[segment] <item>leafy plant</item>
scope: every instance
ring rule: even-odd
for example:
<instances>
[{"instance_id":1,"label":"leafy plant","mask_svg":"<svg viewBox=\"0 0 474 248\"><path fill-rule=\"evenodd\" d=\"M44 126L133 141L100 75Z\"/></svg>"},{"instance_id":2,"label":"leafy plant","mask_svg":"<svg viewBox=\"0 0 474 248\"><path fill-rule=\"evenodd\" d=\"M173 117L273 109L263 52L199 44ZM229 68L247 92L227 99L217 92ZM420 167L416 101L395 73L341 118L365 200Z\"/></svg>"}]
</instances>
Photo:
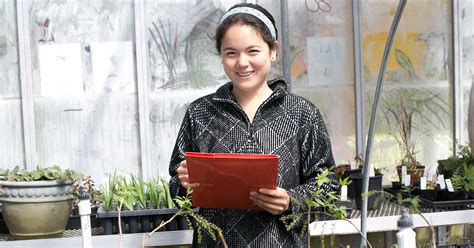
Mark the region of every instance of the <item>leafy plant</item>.
<instances>
[{"instance_id":1,"label":"leafy plant","mask_svg":"<svg viewBox=\"0 0 474 248\"><path fill-rule=\"evenodd\" d=\"M137 177L138 176L131 175L131 185L130 185L134 191L134 194L136 201L141 208L146 208L146 203L148 200L148 189L147 185L144 180Z\"/></svg>"},{"instance_id":2,"label":"leafy plant","mask_svg":"<svg viewBox=\"0 0 474 248\"><path fill-rule=\"evenodd\" d=\"M102 184L98 193L100 200L102 203L105 210L106 211L112 211L116 199L115 195L117 190L118 178L115 171L113 175L109 177L108 182L107 184Z\"/></svg>"},{"instance_id":3,"label":"leafy plant","mask_svg":"<svg viewBox=\"0 0 474 248\"><path fill-rule=\"evenodd\" d=\"M436 236L435 238L436 233L433 226L430 223L422 213L421 210L422 202L419 196L416 196L411 193L414 191L414 188L410 186L402 186L400 191L398 192L396 196L396 200L398 204L406 207L411 211L421 216L423 219L428 225L431 231L431 242L433 247L435 247L436 241Z\"/></svg>"},{"instance_id":4,"label":"leafy plant","mask_svg":"<svg viewBox=\"0 0 474 248\"><path fill-rule=\"evenodd\" d=\"M451 179L454 188L469 191L474 191L474 166L470 166L466 164L462 164L464 169L463 173L455 174Z\"/></svg>"},{"instance_id":5,"label":"leafy plant","mask_svg":"<svg viewBox=\"0 0 474 248\"><path fill-rule=\"evenodd\" d=\"M441 96L437 93L421 88L402 88L398 85L397 88L393 88L384 93L384 97L379 108L383 114L379 117L386 123L387 131L394 134L394 137L398 144L402 153L402 157L400 161L399 165L405 166L409 169L415 169L421 165L416 156L417 155L416 144L422 136L414 136L413 131L417 130L422 133L426 133L431 129L445 126L445 121L449 115L449 106Z\"/></svg>"},{"instance_id":6,"label":"leafy plant","mask_svg":"<svg viewBox=\"0 0 474 248\"><path fill-rule=\"evenodd\" d=\"M280 219L284 224L288 231L295 229L298 224L303 220L303 225L300 231L300 235L304 235L307 231L313 217L316 221L319 216L330 216L338 219L347 220L347 212L345 206L337 206L334 204L339 198L336 191L328 192L325 191L322 186L326 184L332 183L333 178L335 177L334 172L329 171L328 169L323 169L316 177L316 186L317 190L308 198L304 200L308 210L307 212L298 213L294 213L282 216ZM334 248L334 234L331 238L331 242L330 246ZM324 241L324 237L321 237L321 247L325 247ZM310 237L308 234L308 246L310 242ZM348 181L344 182L348 184ZM359 229L354 226L357 230Z\"/></svg>"},{"instance_id":7,"label":"leafy plant","mask_svg":"<svg viewBox=\"0 0 474 248\"><path fill-rule=\"evenodd\" d=\"M459 151L455 155L451 156L446 159L438 161L438 166L437 170L438 174L443 174L447 178L451 178L457 175L462 176L460 175L465 175L465 167L474 167L474 159L470 150L469 145L462 145L455 141Z\"/></svg>"},{"instance_id":8,"label":"leafy plant","mask_svg":"<svg viewBox=\"0 0 474 248\"><path fill-rule=\"evenodd\" d=\"M174 199L177 203L179 210L178 212L174 214L171 218L163 222L145 237L142 246L144 247L148 239L152 234L160 229L170 222L175 218L179 216L183 216L194 219L194 222L196 226L196 230L198 237L198 243L202 242L202 231L206 231L211 237L215 242L219 238L222 243L224 247L228 247L223 235L222 229L216 225L214 223L210 222L201 215L193 211L192 206L191 198L192 192L192 188L187 188L186 195L184 196L178 196Z\"/></svg>"},{"instance_id":9,"label":"leafy plant","mask_svg":"<svg viewBox=\"0 0 474 248\"><path fill-rule=\"evenodd\" d=\"M90 176L86 177L81 173L79 173L71 169L63 169L57 165L52 166L48 167L42 167L37 165L34 170L30 171L22 169L17 164L13 169L9 170L0 169L0 180L16 182L23 182L46 181L63 181L71 184L71 194L75 197L79 195L80 187L85 187L88 191L91 197L91 202L94 203L96 199L96 194L94 188L94 182ZM73 202L73 206L77 206L79 201L76 197Z\"/></svg>"},{"instance_id":10,"label":"leafy plant","mask_svg":"<svg viewBox=\"0 0 474 248\"><path fill-rule=\"evenodd\" d=\"M403 205L409 208L409 209L418 213L422 211L420 211L421 205L421 201L419 197L420 196L416 196L412 195L413 188L411 187L402 185L400 190L397 194L396 198L399 205Z\"/></svg>"},{"instance_id":11,"label":"leafy plant","mask_svg":"<svg viewBox=\"0 0 474 248\"><path fill-rule=\"evenodd\" d=\"M168 182L162 178L161 177L159 178L160 184L158 185L161 185L163 189L165 199L165 203L168 208L174 208L175 206L175 205L171 196L171 195Z\"/></svg>"},{"instance_id":12,"label":"leafy plant","mask_svg":"<svg viewBox=\"0 0 474 248\"><path fill-rule=\"evenodd\" d=\"M154 180L147 183L148 191L148 197L150 200L152 206L158 208L160 207L162 200L165 197L161 197L164 195L162 191L160 189L157 183L156 183Z\"/></svg>"},{"instance_id":13,"label":"leafy plant","mask_svg":"<svg viewBox=\"0 0 474 248\"><path fill-rule=\"evenodd\" d=\"M127 181L126 177L122 177L118 180L116 197L117 201L120 205L120 210L122 206L124 206L129 210L133 210L136 200L136 194L132 184Z\"/></svg>"},{"instance_id":14,"label":"leafy plant","mask_svg":"<svg viewBox=\"0 0 474 248\"><path fill-rule=\"evenodd\" d=\"M23 182L38 181L50 181L57 180L69 182L79 181L83 176L82 174L69 169L64 170L60 167L56 165L51 167L42 167L38 165L33 171L29 171L23 170L17 165L11 170L5 170L0 172L0 176L3 176L3 179L7 181Z\"/></svg>"},{"instance_id":15,"label":"leafy plant","mask_svg":"<svg viewBox=\"0 0 474 248\"><path fill-rule=\"evenodd\" d=\"M352 182L349 177L347 177L343 179L341 178L339 178L339 185L343 186L345 185L347 186L351 184Z\"/></svg>"}]
</instances>

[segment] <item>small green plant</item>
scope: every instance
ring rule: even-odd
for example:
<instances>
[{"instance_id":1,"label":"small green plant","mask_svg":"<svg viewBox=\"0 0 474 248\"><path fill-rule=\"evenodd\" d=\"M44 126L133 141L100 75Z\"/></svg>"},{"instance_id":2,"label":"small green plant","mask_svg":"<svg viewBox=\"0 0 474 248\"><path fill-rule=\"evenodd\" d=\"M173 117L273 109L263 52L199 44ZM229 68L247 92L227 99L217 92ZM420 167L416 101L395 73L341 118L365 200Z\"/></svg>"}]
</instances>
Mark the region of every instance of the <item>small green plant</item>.
<instances>
[{"instance_id":1,"label":"small green plant","mask_svg":"<svg viewBox=\"0 0 474 248\"><path fill-rule=\"evenodd\" d=\"M192 192L192 188L187 188L186 195L184 196L177 196L175 199L179 209L171 218L163 222L151 232L146 236L144 237L142 247L144 247L148 239L152 234L160 229L170 222L175 218L179 216L185 216L185 217L194 219L196 227L196 231L198 236L198 243L202 242L202 232L205 231L209 234L211 238L215 241L219 238L223 246L227 248L228 247L226 242L221 228L206 219L201 215L193 211L191 199Z\"/></svg>"},{"instance_id":2,"label":"small green plant","mask_svg":"<svg viewBox=\"0 0 474 248\"><path fill-rule=\"evenodd\" d=\"M474 158L471 152L470 148L468 144L464 145L459 144L456 140L456 143L458 152L454 155L449 157L446 159L438 161L438 169L437 167L438 174L443 174L447 178L451 178L457 175L460 176L465 175L465 168L470 168L474 167Z\"/></svg>"},{"instance_id":3,"label":"small green plant","mask_svg":"<svg viewBox=\"0 0 474 248\"><path fill-rule=\"evenodd\" d=\"M5 170L0 172L0 176L3 176L3 179L7 181L23 182L36 181L50 181L57 180L69 182L80 181L83 177L83 175L70 169L63 169L57 165L49 167L42 167L38 165L34 170L30 171L23 170L17 165L11 170Z\"/></svg>"},{"instance_id":4,"label":"small green plant","mask_svg":"<svg viewBox=\"0 0 474 248\"><path fill-rule=\"evenodd\" d=\"M452 178L451 177L453 186L455 189L459 189L467 191L474 191L474 166L470 166L466 164L463 164L463 173L455 174Z\"/></svg>"},{"instance_id":5,"label":"small green plant","mask_svg":"<svg viewBox=\"0 0 474 248\"><path fill-rule=\"evenodd\" d=\"M316 186L317 190L308 198L304 200L308 210L306 212L298 213L294 213L282 216L280 219L284 224L288 231L295 229L299 223L304 222L300 230L300 235L304 235L307 231L312 218L317 221L319 216L330 216L336 218L336 219L347 220L347 212L345 206L337 206L334 204L339 198L336 191L326 192L322 186L326 184L332 184L335 177L335 173L324 168L316 177ZM321 238L321 247L325 247L325 240L323 236ZM331 242L330 246L334 248L334 234L331 237ZM308 247L310 243L310 235L308 235ZM347 179L344 183L350 183ZM358 228L354 226L357 230Z\"/></svg>"},{"instance_id":6,"label":"small green plant","mask_svg":"<svg viewBox=\"0 0 474 248\"><path fill-rule=\"evenodd\" d=\"M175 206L175 205L171 196L171 195L168 182L164 179L161 176L159 179L160 184L159 184L162 188L162 192L164 192L164 197L166 206L169 208L174 208Z\"/></svg>"},{"instance_id":7,"label":"small green plant","mask_svg":"<svg viewBox=\"0 0 474 248\"><path fill-rule=\"evenodd\" d=\"M349 177L347 177L343 179L341 178L339 178L339 185L344 186L344 185L347 186L351 184L352 182Z\"/></svg>"},{"instance_id":8,"label":"small green plant","mask_svg":"<svg viewBox=\"0 0 474 248\"><path fill-rule=\"evenodd\" d=\"M139 206L144 209L146 208L146 203L148 200L148 189L147 185L144 180L137 177L138 176L130 175L131 179L131 183L130 185L134 191L134 195Z\"/></svg>"},{"instance_id":9,"label":"small green plant","mask_svg":"<svg viewBox=\"0 0 474 248\"><path fill-rule=\"evenodd\" d=\"M400 190L397 194L396 198L399 205L403 205L410 209L411 210L417 213L421 212L420 207L421 209L421 201L419 197L420 196L416 196L412 195L413 188L409 186L402 185Z\"/></svg>"},{"instance_id":10,"label":"small green plant","mask_svg":"<svg viewBox=\"0 0 474 248\"><path fill-rule=\"evenodd\" d=\"M154 179L153 181L147 182L148 192L148 197L150 200L152 206L158 208L160 207L163 197L164 194L160 189L157 183L154 182Z\"/></svg>"},{"instance_id":11,"label":"small green plant","mask_svg":"<svg viewBox=\"0 0 474 248\"><path fill-rule=\"evenodd\" d=\"M116 193L117 190L118 178L115 172L114 173L114 174L109 177L108 182L107 184L102 184L98 193L100 201L102 202L103 207L105 211L111 211L113 210L113 206L115 203L116 198L114 197Z\"/></svg>"},{"instance_id":12,"label":"small green plant","mask_svg":"<svg viewBox=\"0 0 474 248\"><path fill-rule=\"evenodd\" d=\"M128 182L126 177L121 177L121 180L118 181L116 197L117 201L120 205L120 207L124 206L129 210L133 210L136 200L136 194L132 184Z\"/></svg>"},{"instance_id":13,"label":"small green plant","mask_svg":"<svg viewBox=\"0 0 474 248\"><path fill-rule=\"evenodd\" d=\"M400 191L398 192L396 196L396 200L398 204L406 207L412 212L422 217L423 219L428 225L431 231L431 243L432 247L435 247L436 241L436 236L435 238L436 233L433 226L430 223L426 218L421 212L422 202L419 196L416 196L411 193L415 190L412 186L402 186Z\"/></svg>"}]
</instances>

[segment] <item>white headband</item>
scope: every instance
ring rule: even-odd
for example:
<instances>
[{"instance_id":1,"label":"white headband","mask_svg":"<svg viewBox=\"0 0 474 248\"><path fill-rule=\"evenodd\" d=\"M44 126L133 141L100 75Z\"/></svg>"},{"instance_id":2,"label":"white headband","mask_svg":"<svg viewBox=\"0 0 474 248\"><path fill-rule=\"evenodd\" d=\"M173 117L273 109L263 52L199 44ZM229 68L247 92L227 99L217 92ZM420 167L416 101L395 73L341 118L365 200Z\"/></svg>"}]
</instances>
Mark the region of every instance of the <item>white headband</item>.
<instances>
[{"instance_id":1,"label":"white headband","mask_svg":"<svg viewBox=\"0 0 474 248\"><path fill-rule=\"evenodd\" d=\"M276 40L276 31L274 25L266 15L256 9L248 7L238 7L233 9L232 9L225 13L221 18L218 25L221 25L223 21L229 17L230 16L235 14L242 13L249 14L257 18L265 24L270 32L273 39L274 40Z\"/></svg>"}]
</instances>

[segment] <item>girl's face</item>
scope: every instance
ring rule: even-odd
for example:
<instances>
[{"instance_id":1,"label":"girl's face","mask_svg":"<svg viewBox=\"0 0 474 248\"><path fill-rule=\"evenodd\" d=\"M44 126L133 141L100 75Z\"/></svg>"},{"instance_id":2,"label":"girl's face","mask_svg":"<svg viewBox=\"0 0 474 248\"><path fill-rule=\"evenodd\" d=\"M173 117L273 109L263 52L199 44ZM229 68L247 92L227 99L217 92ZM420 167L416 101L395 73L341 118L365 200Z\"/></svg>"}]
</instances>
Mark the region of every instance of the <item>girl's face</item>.
<instances>
[{"instance_id":1,"label":"girl's face","mask_svg":"<svg viewBox=\"0 0 474 248\"><path fill-rule=\"evenodd\" d=\"M271 67L271 62L276 58L276 49L270 50L268 45L254 27L247 25L243 25L237 24L230 27L225 34L222 40L221 47L221 58L225 73L233 83L234 90L242 91L242 93L252 91L257 92L267 87L267 80Z\"/></svg>"}]
</instances>

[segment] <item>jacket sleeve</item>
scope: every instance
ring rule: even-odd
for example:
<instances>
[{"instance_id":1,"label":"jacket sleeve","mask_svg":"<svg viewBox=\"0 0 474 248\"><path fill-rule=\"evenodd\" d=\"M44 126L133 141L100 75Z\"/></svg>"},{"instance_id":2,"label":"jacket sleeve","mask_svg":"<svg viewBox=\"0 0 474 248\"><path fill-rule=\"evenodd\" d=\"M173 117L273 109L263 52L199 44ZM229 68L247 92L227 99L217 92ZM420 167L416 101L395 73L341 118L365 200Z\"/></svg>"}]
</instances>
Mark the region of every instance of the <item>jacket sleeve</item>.
<instances>
[{"instance_id":1,"label":"jacket sleeve","mask_svg":"<svg viewBox=\"0 0 474 248\"><path fill-rule=\"evenodd\" d=\"M296 214L307 213L308 208L304 200L310 198L313 193L317 191L316 176L321 172L319 171L326 168L333 172L335 169L335 164L332 152L330 139L322 117L316 108L312 115L311 122L301 129L301 133L299 135L299 140L301 149L300 154L301 158L299 171L300 175L300 185L288 190L291 200L291 213ZM335 174L331 173L331 182L324 184L321 186L326 193L338 190L338 185ZM303 225L303 220L298 226Z\"/></svg>"},{"instance_id":2,"label":"jacket sleeve","mask_svg":"<svg viewBox=\"0 0 474 248\"><path fill-rule=\"evenodd\" d=\"M185 152L193 151L193 126L190 108L188 108L185 115L178 133L174 148L172 154L169 166L169 173L171 177L169 184L170 189L170 193L173 198L180 194L181 183L177 175L176 169L179 167L180 162L185 159Z\"/></svg>"}]
</instances>

